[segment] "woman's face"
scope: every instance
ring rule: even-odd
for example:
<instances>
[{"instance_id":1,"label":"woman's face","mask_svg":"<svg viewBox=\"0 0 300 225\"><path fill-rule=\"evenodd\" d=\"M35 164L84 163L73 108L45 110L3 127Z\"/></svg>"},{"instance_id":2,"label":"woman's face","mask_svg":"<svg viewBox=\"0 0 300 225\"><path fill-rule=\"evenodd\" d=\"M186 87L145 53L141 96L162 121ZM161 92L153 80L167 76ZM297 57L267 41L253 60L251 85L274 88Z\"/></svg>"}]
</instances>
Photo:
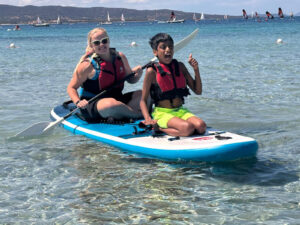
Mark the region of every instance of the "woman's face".
<instances>
[{"instance_id":1,"label":"woman's face","mask_svg":"<svg viewBox=\"0 0 300 225\"><path fill-rule=\"evenodd\" d=\"M106 33L107 32L101 31L99 31L97 32L91 36L91 46L97 54L101 55L109 53L109 38Z\"/></svg>"}]
</instances>

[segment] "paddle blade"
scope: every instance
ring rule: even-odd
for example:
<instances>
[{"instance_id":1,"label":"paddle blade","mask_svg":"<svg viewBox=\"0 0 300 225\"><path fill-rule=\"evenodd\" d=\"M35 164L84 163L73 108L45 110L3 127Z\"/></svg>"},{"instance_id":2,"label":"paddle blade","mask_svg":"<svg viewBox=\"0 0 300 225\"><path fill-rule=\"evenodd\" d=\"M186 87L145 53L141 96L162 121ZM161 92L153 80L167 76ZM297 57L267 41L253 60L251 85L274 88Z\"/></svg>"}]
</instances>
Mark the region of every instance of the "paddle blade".
<instances>
[{"instance_id":1,"label":"paddle blade","mask_svg":"<svg viewBox=\"0 0 300 225\"><path fill-rule=\"evenodd\" d=\"M22 137L37 136L42 134L45 128L49 126L50 122L40 122L35 124L34 124L28 128L24 130L21 132L17 133L14 137L18 137L16 138Z\"/></svg>"},{"instance_id":2,"label":"paddle blade","mask_svg":"<svg viewBox=\"0 0 300 225\"><path fill-rule=\"evenodd\" d=\"M189 35L174 45L174 52L177 52L178 51L187 45L197 34L199 30L198 28L196 29Z\"/></svg>"},{"instance_id":3,"label":"paddle blade","mask_svg":"<svg viewBox=\"0 0 300 225\"><path fill-rule=\"evenodd\" d=\"M48 126L43 129L42 133L44 133L48 132L52 129L54 129L52 128L58 124L60 124L63 120L64 122L65 117L63 117L59 119L48 124Z\"/></svg>"},{"instance_id":4,"label":"paddle blade","mask_svg":"<svg viewBox=\"0 0 300 225\"><path fill-rule=\"evenodd\" d=\"M198 28L193 31L193 32L183 39L176 43L175 42L174 48L174 52L176 52L183 48L184 47L193 39L194 39L197 34L199 30L199 28ZM153 61L157 60L157 57L155 57L150 60L151 62L155 62Z\"/></svg>"}]
</instances>

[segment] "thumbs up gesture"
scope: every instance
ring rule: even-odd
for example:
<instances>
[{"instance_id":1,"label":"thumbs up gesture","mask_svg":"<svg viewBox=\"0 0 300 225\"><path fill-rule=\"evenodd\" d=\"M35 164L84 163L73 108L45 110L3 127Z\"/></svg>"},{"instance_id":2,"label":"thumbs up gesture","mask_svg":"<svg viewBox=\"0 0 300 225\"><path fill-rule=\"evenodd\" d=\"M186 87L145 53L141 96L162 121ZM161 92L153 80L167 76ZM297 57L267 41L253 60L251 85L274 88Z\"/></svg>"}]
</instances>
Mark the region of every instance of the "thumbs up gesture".
<instances>
[{"instance_id":1,"label":"thumbs up gesture","mask_svg":"<svg viewBox=\"0 0 300 225\"><path fill-rule=\"evenodd\" d=\"M198 64L197 60L192 57L192 54L190 54L188 60L189 64L193 67L194 71L196 69L198 69Z\"/></svg>"}]
</instances>

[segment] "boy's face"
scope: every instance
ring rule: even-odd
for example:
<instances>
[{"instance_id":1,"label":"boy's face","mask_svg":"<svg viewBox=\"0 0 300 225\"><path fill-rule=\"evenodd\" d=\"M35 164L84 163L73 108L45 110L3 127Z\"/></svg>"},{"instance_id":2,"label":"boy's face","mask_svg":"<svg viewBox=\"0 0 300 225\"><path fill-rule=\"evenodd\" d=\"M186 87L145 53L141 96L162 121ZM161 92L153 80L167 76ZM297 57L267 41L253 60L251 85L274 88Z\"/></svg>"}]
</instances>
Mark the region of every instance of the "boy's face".
<instances>
[{"instance_id":1,"label":"boy's face","mask_svg":"<svg viewBox=\"0 0 300 225\"><path fill-rule=\"evenodd\" d=\"M157 49L158 50L153 50L154 55L158 58L160 62L166 64L170 64L172 62L174 51L174 44L170 41L167 41L163 42L159 42Z\"/></svg>"}]
</instances>

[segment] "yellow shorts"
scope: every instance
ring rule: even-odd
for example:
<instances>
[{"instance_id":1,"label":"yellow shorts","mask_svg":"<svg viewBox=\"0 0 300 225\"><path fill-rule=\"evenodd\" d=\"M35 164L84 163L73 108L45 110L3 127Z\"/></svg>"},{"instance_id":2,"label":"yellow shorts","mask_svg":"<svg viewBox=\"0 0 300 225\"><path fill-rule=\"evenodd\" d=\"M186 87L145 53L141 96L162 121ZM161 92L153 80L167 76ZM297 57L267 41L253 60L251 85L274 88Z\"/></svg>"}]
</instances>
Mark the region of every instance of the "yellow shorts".
<instances>
[{"instance_id":1,"label":"yellow shorts","mask_svg":"<svg viewBox=\"0 0 300 225\"><path fill-rule=\"evenodd\" d=\"M157 124L162 128L168 128L167 123L168 125L168 121L174 117L177 117L182 119L185 120L189 119L191 117L195 116L195 115L191 113L188 109L184 108L182 106L178 108L169 108L155 107L152 113L152 118L155 120L157 120Z\"/></svg>"}]
</instances>

